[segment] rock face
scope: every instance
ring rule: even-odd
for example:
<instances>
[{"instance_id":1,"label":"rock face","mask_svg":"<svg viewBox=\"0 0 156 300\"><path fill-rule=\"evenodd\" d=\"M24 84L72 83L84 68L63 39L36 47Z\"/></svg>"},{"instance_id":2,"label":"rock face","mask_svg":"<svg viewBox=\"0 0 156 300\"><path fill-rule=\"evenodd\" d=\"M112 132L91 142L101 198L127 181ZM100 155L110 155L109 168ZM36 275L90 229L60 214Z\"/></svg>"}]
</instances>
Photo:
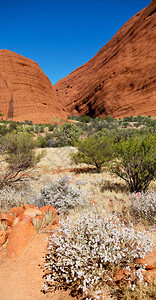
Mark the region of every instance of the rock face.
<instances>
[{"instance_id":1,"label":"rock face","mask_svg":"<svg viewBox=\"0 0 156 300\"><path fill-rule=\"evenodd\" d=\"M32 225L30 221L25 220L18 223L12 228L9 238L7 253L8 257L11 258L15 258L19 256L24 250L26 247L31 241L33 237L36 233L35 227Z\"/></svg>"},{"instance_id":2,"label":"rock face","mask_svg":"<svg viewBox=\"0 0 156 300\"><path fill-rule=\"evenodd\" d=\"M70 115L77 114L86 114L93 117L98 116L104 117L110 115L116 118L133 115L149 115L156 116L156 94L155 90L156 82L155 44L156 36L155 23L156 1L154 0L148 6L131 18L103 48L88 62L74 71L54 85L55 90L58 97L66 107Z\"/></svg>"},{"instance_id":3,"label":"rock face","mask_svg":"<svg viewBox=\"0 0 156 300\"><path fill-rule=\"evenodd\" d=\"M56 96L54 92L50 81L41 69L37 63L29 59L8 50L0 50L0 112L4 114L4 119L14 120L19 121L31 120L35 123L42 123L49 122L54 117L66 118L67 114L62 104Z\"/></svg>"},{"instance_id":4,"label":"rock face","mask_svg":"<svg viewBox=\"0 0 156 300\"><path fill-rule=\"evenodd\" d=\"M7 256L10 258L15 258L21 255L36 234L36 229L44 230L48 231L53 232L59 224L59 217L56 209L50 205L41 207L40 209L36 206L24 203L22 207L15 207L11 208L8 214L4 213L0 213L0 252L5 249L7 243ZM5 224L4 230L1 230ZM35 228L35 221L37 222ZM40 225L38 228L37 224Z\"/></svg>"}]
</instances>

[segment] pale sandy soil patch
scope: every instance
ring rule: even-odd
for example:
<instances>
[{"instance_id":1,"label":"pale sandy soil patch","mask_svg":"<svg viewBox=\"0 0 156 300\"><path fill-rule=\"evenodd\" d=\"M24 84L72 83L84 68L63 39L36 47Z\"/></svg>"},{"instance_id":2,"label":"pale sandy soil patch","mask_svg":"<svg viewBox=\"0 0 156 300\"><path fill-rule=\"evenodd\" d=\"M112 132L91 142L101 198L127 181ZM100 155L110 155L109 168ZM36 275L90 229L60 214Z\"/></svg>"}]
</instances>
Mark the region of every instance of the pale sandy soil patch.
<instances>
[{"instance_id":1,"label":"pale sandy soil patch","mask_svg":"<svg viewBox=\"0 0 156 300\"><path fill-rule=\"evenodd\" d=\"M51 171L57 169L63 169L70 168L72 163L71 164L70 153L75 152L77 151L75 147L61 147L59 148L46 148L46 154L45 156L38 165L39 168L42 168L43 171ZM38 149L38 151L41 151L41 149Z\"/></svg>"}]
</instances>

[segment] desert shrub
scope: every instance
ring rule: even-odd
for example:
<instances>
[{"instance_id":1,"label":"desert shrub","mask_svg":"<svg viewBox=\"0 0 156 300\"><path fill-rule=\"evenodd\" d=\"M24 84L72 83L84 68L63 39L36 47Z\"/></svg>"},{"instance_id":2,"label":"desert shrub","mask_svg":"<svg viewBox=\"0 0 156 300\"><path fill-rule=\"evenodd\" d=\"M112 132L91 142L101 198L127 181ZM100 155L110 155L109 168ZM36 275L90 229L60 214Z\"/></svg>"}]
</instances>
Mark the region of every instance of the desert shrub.
<instances>
[{"instance_id":1,"label":"desert shrub","mask_svg":"<svg viewBox=\"0 0 156 300\"><path fill-rule=\"evenodd\" d=\"M110 121L108 116L108 120L106 117L106 119L100 118L91 119L90 123L92 128L93 128L93 130L97 132L98 131L102 130L103 128L106 129L112 129L117 127L117 121L114 119L110 117Z\"/></svg>"},{"instance_id":2,"label":"desert shrub","mask_svg":"<svg viewBox=\"0 0 156 300\"><path fill-rule=\"evenodd\" d=\"M11 208L12 207L17 206L21 206L23 202L25 202L31 197L35 197L35 196L30 188L22 188L18 189L14 187L13 187L6 186L2 188L4 189L0 189L0 207L3 209L7 210Z\"/></svg>"},{"instance_id":3,"label":"desert shrub","mask_svg":"<svg viewBox=\"0 0 156 300\"><path fill-rule=\"evenodd\" d=\"M149 131L149 132L154 133L156 132L156 119L154 119L150 120L147 124L147 127Z\"/></svg>"},{"instance_id":4,"label":"desert shrub","mask_svg":"<svg viewBox=\"0 0 156 300\"><path fill-rule=\"evenodd\" d=\"M86 123L90 122L90 118L91 119L89 116L85 115L81 115L79 118L79 121L82 122Z\"/></svg>"},{"instance_id":5,"label":"desert shrub","mask_svg":"<svg viewBox=\"0 0 156 300\"><path fill-rule=\"evenodd\" d=\"M156 222L156 192L152 191L148 191L146 192L136 193L132 193L131 198L131 212L134 217L137 222L138 220L139 219L144 219L150 223L151 224L155 224Z\"/></svg>"},{"instance_id":6,"label":"desert shrub","mask_svg":"<svg viewBox=\"0 0 156 300\"><path fill-rule=\"evenodd\" d=\"M107 136L113 138L115 143L117 143L122 139L126 140L127 138L136 136L137 135L141 135L140 131L136 130L138 129L130 128L117 128L109 129L103 128L103 129L97 132L97 134L99 137L102 136Z\"/></svg>"},{"instance_id":7,"label":"desert shrub","mask_svg":"<svg viewBox=\"0 0 156 300\"><path fill-rule=\"evenodd\" d=\"M138 136L130 137L125 140L123 139L116 143L116 147L115 147L117 159L111 169L117 175L127 182L128 186L129 186L130 192L138 192L145 191L149 185L152 180L156 178L156 135L149 134L144 137Z\"/></svg>"},{"instance_id":8,"label":"desert shrub","mask_svg":"<svg viewBox=\"0 0 156 300\"><path fill-rule=\"evenodd\" d=\"M100 172L102 166L112 159L114 154L113 141L111 138L105 136L97 138L93 136L88 137L90 138L83 139L79 141L76 145L78 152L71 155L72 160L76 163L86 163L86 164L95 166L97 170L97 172Z\"/></svg>"},{"instance_id":9,"label":"desert shrub","mask_svg":"<svg viewBox=\"0 0 156 300\"><path fill-rule=\"evenodd\" d=\"M32 223L38 233L40 231L48 225L52 225L53 223L56 219L56 218L55 214L51 211L49 211L51 210L47 211L43 219L37 218L36 217L32 218Z\"/></svg>"},{"instance_id":10,"label":"desert shrub","mask_svg":"<svg viewBox=\"0 0 156 300\"><path fill-rule=\"evenodd\" d=\"M69 288L73 296L78 296L79 294L80 299L102 299L101 290L106 284L111 285L114 283L114 270L116 270L120 267L124 267L130 270L130 267L136 258L144 257L145 254L152 249L152 244L145 234L140 232L136 233L133 227L126 227L115 215L106 215L104 211L100 210L100 212L97 210L87 211L85 210L77 221L73 221L68 218L64 221L62 221L62 225L57 232L52 235L49 240L48 254L46 255L45 270L45 282L44 289L62 288L66 289ZM142 274L140 268L137 276L141 278Z\"/></svg>"},{"instance_id":11,"label":"desert shrub","mask_svg":"<svg viewBox=\"0 0 156 300\"><path fill-rule=\"evenodd\" d=\"M43 157L44 153L39 152L41 153L36 154L34 149L35 147L35 143L33 139L32 135L26 132L21 132L17 133L15 132L11 132L13 133L9 133L4 137L0 140L0 149L3 149L3 158L4 160L7 164L7 166L5 174L2 174L0 178L0 185L1 189L4 185L8 184L8 185L20 180L25 177L26 173L26 171L31 169L36 166L36 165L40 160Z\"/></svg>"},{"instance_id":12,"label":"desert shrub","mask_svg":"<svg viewBox=\"0 0 156 300\"><path fill-rule=\"evenodd\" d=\"M34 127L34 132L38 134L39 132L39 127L40 126L36 125Z\"/></svg>"},{"instance_id":13,"label":"desert shrub","mask_svg":"<svg viewBox=\"0 0 156 300\"><path fill-rule=\"evenodd\" d=\"M53 131L54 129L54 125L53 124L49 124L48 129L49 131Z\"/></svg>"},{"instance_id":14,"label":"desert shrub","mask_svg":"<svg viewBox=\"0 0 156 300\"><path fill-rule=\"evenodd\" d=\"M54 128L53 133L52 135L56 142L56 147L62 147L67 146L74 145L76 141L77 141L80 136L82 132L82 131L79 127L72 123L68 122L69 123L65 123L61 126L58 126Z\"/></svg>"},{"instance_id":15,"label":"desert shrub","mask_svg":"<svg viewBox=\"0 0 156 300\"><path fill-rule=\"evenodd\" d=\"M123 129L124 128L120 128L118 129L114 129L114 131L112 131L114 135L115 142L119 142L122 139L127 140L127 138L137 136L137 135L139 136L140 135L140 131L136 130L138 129L133 128L129 128Z\"/></svg>"},{"instance_id":16,"label":"desert shrub","mask_svg":"<svg viewBox=\"0 0 156 300\"><path fill-rule=\"evenodd\" d=\"M44 126L39 126L39 131L40 133L44 133Z\"/></svg>"},{"instance_id":17,"label":"desert shrub","mask_svg":"<svg viewBox=\"0 0 156 300\"><path fill-rule=\"evenodd\" d=\"M11 131L16 130L18 123L13 121L9 124L9 131Z\"/></svg>"},{"instance_id":18,"label":"desert shrub","mask_svg":"<svg viewBox=\"0 0 156 300\"><path fill-rule=\"evenodd\" d=\"M68 142L71 144L69 145L74 145L78 140L81 134L82 134L82 130L79 127L72 123L68 122L66 123L64 123L61 128L61 130L65 136L68 140Z\"/></svg>"},{"instance_id":19,"label":"desert shrub","mask_svg":"<svg viewBox=\"0 0 156 300\"><path fill-rule=\"evenodd\" d=\"M69 116L68 119L71 120L75 120L81 122L86 123L90 122L91 118L90 116L86 115L80 115L82 116L75 115L71 115L73 116Z\"/></svg>"},{"instance_id":20,"label":"desert shrub","mask_svg":"<svg viewBox=\"0 0 156 300\"><path fill-rule=\"evenodd\" d=\"M108 123L115 122L115 120L112 116L108 115L107 116L105 119Z\"/></svg>"},{"instance_id":21,"label":"desert shrub","mask_svg":"<svg viewBox=\"0 0 156 300\"><path fill-rule=\"evenodd\" d=\"M24 123L28 125L33 125L33 121L29 120L31 121L28 120L24 120L26 121Z\"/></svg>"},{"instance_id":22,"label":"desert shrub","mask_svg":"<svg viewBox=\"0 0 156 300\"><path fill-rule=\"evenodd\" d=\"M47 139L48 142L48 140L53 138L53 137L52 133L46 132L45 134L45 138Z\"/></svg>"},{"instance_id":23,"label":"desert shrub","mask_svg":"<svg viewBox=\"0 0 156 300\"><path fill-rule=\"evenodd\" d=\"M127 122L123 122L122 125L124 128L128 128L126 127L130 124Z\"/></svg>"},{"instance_id":24,"label":"desert shrub","mask_svg":"<svg viewBox=\"0 0 156 300\"><path fill-rule=\"evenodd\" d=\"M29 125L26 127L26 131L29 133L33 132L34 130L34 129L33 125Z\"/></svg>"},{"instance_id":25,"label":"desert shrub","mask_svg":"<svg viewBox=\"0 0 156 300\"><path fill-rule=\"evenodd\" d=\"M5 124L0 124L0 137L3 136L7 135L6 134L9 130Z\"/></svg>"},{"instance_id":26,"label":"desert shrub","mask_svg":"<svg viewBox=\"0 0 156 300\"><path fill-rule=\"evenodd\" d=\"M23 126L20 122L18 126L17 125L15 132L16 130L16 133L20 132L24 132L25 130L25 126Z\"/></svg>"},{"instance_id":27,"label":"desert shrub","mask_svg":"<svg viewBox=\"0 0 156 300\"><path fill-rule=\"evenodd\" d=\"M53 139L48 139L47 143L47 147L57 147L57 144L55 140Z\"/></svg>"},{"instance_id":28,"label":"desert shrub","mask_svg":"<svg viewBox=\"0 0 156 300\"><path fill-rule=\"evenodd\" d=\"M40 207L46 205L50 205L57 209L59 213L66 213L71 209L73 209L78 206L85 206L90 204L90 203L87 199L87 195L83 195L79 188L74 188L70 183L71 178L68 176L64 176L54 180L48 185L41 189L41 191L40 195L36 200L36 204Z\"/></svg>"},{"instance_id":29,"label":"desert shrub","mask_svg":"<svg viewBox=\"0 0 156 300\"><path fill-rule=\"evenodd\" d=\"M124 117L121 121L129 122L133 122L133 116L127 116L129 117Z\"/></svg>"},{"instance_id":30,"label":"desert shrub","mask_svg":"<svg viewBox=\"0 0 156 300\"><path fill-rule=\"evenodd\" d=\"M133 116L122 118L124 119L114 119L110 116L107 116L107 118L90 118L89 123L81 122L80 119L83 116L75 116L75 120L78 120L79 122L76 123L76 126L82 129L87 136L89 137L90 135L97 134L97 132L106 131L106 135L109 136L115 135L119 141L120 140L122 136L125 140L128 136L140 135L150 133L148 132L154 133L156 130L156 119L149 117L143 116L131 117ZM139 126L139 129L137 128L128 128L134 126Z\"/></svg>"},{"instance_id":31,"label":"desert shrub","mask_svg":"<svg viewBox=\"0 0 156 300\"><path fill-rule=\"evenodd\" d=\"M69 145L69 141L67 137L63 136L59 136L61 137L58 137L55 139L56 145L55 147L64 147Z\"/></svg>"},{"instance_id":32,"label":"desert shrub","mask_svg":"<svg viewBox=\"0 0 156 300\"><path fill-rule=\"evenodd\" d=\"M67 119L72 120L80 121L79 120L80 117L77 115L71 115L70 117L69 115Z\"/></svg>"},{"instance_id":33,"label":"desert shrub","mask_svg":"<svg viewBox=\"0 0 156 300\"><path fill-rule=\"evenodd\" d=\"M37 141L36 139L36 143L37 147L42 148L46 148L48 144L48 142L46 138L42 136L38 136Z\"/></svg>"},{"instance_id":34,"label":"desert shrub","mask_svg":"<svg viewBox=\"0 0 156 300\"><path fill-rule=\"evenodd\" d=\"M62 136L62 131L60 129L61 127L56 124L56 126L54 128L53 133L53 137L58 138Z\"/></svg>"},{"instance_id":35,"label":"desert shrub","mask_svg":"<svg viewBox=\"0 0 156 300\"><path fill-rule=\"evenodd\" d=\"M55 147L63 147L69 145L69 141L68 137L64 134L62 127L57 125L57 127L56 125L53 131L53 135L52 133L53 138L55 141L56 142Z\"/></svg>"}]
</instances>

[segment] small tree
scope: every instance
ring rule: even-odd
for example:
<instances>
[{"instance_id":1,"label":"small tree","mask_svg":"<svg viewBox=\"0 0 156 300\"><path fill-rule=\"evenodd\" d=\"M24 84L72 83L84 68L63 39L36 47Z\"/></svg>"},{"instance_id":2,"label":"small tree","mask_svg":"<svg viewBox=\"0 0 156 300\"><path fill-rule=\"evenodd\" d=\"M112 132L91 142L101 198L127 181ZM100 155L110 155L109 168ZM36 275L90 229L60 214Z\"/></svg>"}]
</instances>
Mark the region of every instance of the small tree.
<instances>
[{"instance_id":1,"label":"small tree","mask_svg":"<svg viewBox=\"0 0 156 300\"><path fill-rule=\"evenodd\" d=\"M77 142L79 138L82 133L82 131L79 127L72 123L68 122L67 122L63 124L61 128L61 130L63 133L63 134L68 140L71 145L72 145L76 144L74 143Z\"/></svg>"},{"instance_id":2,"label":"small tree","mask_svg":"<svg viewBox=\"0 0 156 300\"><path fill-rule=\"evenodd\" d=\"M112 166L112 171L128 183L131 192L136 192L145 191L149 185L152 180L156 178L156 136L149 134L147 136L143 137L140 136L130 137L125 140L123 138L120 142L116 144L116 153L117 159L114 163L113 168Z\"/></svg>"},{"instance_id":3,"label":"small tree","mask_svg":"<svg viewBox=\"0 0 156 300\"><path fill-rule=\"evenodd\" d=\"M85 163L89 165L95 165L98 173L102 170L101 169L102 166L113 158L114 152L113 140L111 138L104 136L97 138L93 136L90 136L90 137L79 141L76 146L77 146L78 152L71 155L74 162L78 164L79 163Z\"/></svg>"},{"instance_id":4,"label":"small tree","mask_svg":"<svg viewBox=\"0 0 156 300\"><path fill-rule=\"evenodd\" d=\"M24 178L27 170L33 168L40 160L43 156L44 154L45 153L41 152L38 154L36 154L34 149L35 147L35 143L33 139L32 135L26 132L19 132L21 133L11 132L13 133L9 133L4 137L0 140L0 147L2 158L7 164L5 174L2 174L0 178L0 188L1 188L5 185L9 185Z\"/></svg>"}]
</instances>

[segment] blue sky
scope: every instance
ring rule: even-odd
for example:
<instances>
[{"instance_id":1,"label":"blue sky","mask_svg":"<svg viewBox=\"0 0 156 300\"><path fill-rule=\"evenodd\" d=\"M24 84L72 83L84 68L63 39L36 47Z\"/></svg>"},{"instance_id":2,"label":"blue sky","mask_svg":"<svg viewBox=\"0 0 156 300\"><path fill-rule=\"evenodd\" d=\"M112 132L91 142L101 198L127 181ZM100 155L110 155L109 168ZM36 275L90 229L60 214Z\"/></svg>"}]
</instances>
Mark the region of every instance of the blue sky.
<instances>
[{"instance_id":1,"label":"blue sky","mask_svg":"<svg viewBox=\"0 0 156 300\"><path fill-rule=\"evenodd\" d=\"M0 49L8 49L31 59L37 62L53 84L70 73L78 67L85 63L95 55L114 35L129 18L145 7L149 5L150 1L146 0L112 0L108 1L102 0L16 0L0 0Z\"/></svg>"}]
</instances>

